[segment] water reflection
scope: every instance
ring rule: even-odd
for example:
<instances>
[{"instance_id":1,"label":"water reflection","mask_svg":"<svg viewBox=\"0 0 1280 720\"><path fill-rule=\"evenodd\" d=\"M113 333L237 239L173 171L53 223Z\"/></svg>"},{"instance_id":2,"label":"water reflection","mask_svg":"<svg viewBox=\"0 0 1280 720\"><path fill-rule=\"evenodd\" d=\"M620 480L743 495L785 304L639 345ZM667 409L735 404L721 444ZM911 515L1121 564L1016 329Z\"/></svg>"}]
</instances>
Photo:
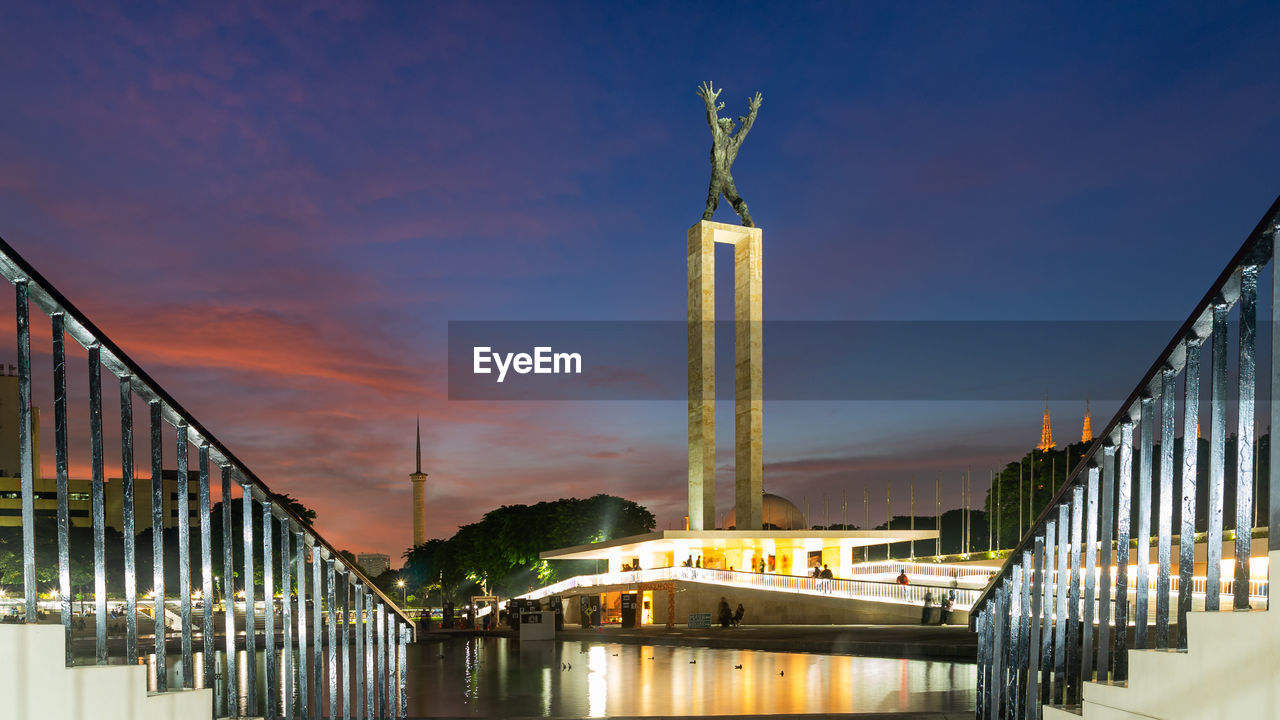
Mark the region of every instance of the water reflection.
<instances>
[{"instance_id":1,"label":"water reflection","mask_svg":"<svg viewBox=\"0 0 1280 720\"><path fill-rule=\"evenodd\" d=\"M408 708L410 716L557 716L602 717L621 715L746 715L915 711L972 712L974 708L975 665L945 662L701 648L581 642L520 643L500 638L474 638L467 640L427 642L408 647Z\"/></svg>"}]
</instances>

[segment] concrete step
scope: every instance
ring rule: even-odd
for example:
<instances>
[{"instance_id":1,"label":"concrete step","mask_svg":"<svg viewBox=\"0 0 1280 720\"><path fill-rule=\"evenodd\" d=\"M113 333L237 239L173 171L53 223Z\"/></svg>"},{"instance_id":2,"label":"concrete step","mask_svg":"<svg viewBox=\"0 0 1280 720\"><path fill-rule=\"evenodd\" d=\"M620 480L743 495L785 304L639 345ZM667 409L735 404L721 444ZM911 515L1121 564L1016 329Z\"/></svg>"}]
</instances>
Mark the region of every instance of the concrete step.
<instances>
[{"instance_id":1,"label":"concrete step","mask_svg":"<svg viewBox=\"0 0 1280 720\"><path fill-rule=\"evenodd\" d=\"M65 667L64 629L59 625L2 624L0 628L0 697L4 698L5 713L12 710L14 718L93 718L97 720L162 720L208 716L213 700L212 690L182 690L153 694L147 693L147 668L139 665L116 665Z\"/></svg>"}]
</instances>

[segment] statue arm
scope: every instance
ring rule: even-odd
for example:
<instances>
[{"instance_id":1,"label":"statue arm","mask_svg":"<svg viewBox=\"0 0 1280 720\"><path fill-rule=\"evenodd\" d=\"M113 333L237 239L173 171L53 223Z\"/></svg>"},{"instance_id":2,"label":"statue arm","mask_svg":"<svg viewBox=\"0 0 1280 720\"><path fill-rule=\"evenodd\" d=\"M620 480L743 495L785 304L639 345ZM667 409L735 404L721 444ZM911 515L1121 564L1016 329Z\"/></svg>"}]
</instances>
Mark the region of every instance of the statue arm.
<instances>
[{"instance_id":1,"label":"statue arm","mask_svg":"<svg viewBox=\"0 0 1280 720\"><path fill-rule=\"evenodd\" d=\"M713 136L718 136L721 132L719 125L717 112L725 107L723 101L717 104L716 101L721 91L715 90L710 82L705 82L697 89L697 95L703 99L706 107L707 117L707 121Z\"/></svg>"},{"instance_id":2,"label":"statue arm","mask_svg":"<svg viewBox=\"0 0 1280 720\"><path fill-rule=\"evenodd\" d=\"M734 137L734 143L735 149L739 147L752 127L756 118L762 99L761 94L757 92L754 97L749 99L749 114L744 118L740 118L741 122L741 127Z\"/></svg>"}]
</instances>

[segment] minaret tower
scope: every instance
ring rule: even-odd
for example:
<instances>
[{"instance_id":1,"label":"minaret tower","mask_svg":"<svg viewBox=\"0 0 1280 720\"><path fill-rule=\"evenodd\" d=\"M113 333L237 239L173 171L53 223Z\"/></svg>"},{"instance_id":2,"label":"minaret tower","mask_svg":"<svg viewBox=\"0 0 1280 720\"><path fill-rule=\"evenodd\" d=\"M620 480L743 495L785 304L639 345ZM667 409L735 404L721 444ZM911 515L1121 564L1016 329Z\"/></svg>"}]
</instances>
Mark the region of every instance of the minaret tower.
<instances>
[{"instance_id":1,"label":"minaret tower","mask_svg":"<svg viewBox=\"0 0 1280 720\"><path fill-rule=\"evenodd\" d=\"M421 454L420 418L417 423L416 442L416 471L409 476L413 485L413 510L414 538L413 543L415 547L424 544L426 540L425 533L425 485L427 474L422 473Z\"/></svg>"},{"instance_id":2,"label":"minaret tower","mask_svg":"<svg viewBox=\"0 0 1280 720\"><path fill-rule=\"evenodd\" d=\"M1047 394L1046 396L1045 409L1043 419L1041 440L1037 448L1043 452L1053 449L1055 446L1051 425Z\"/></svg>"},{"instance_id":3,"label":"minaret tower","mask_svg":"<svg viewBox=\"0 0 1280 720\"><path fill-rule=\"evenodd\" d=\"M1091 415L1089 409L1089 403L1086 399L1086 412L1084 416L1083 423L1081 441L1083 443L1087 443L1093 441L1093 434L1091 422Z\"/></svg>"}]
</instances>

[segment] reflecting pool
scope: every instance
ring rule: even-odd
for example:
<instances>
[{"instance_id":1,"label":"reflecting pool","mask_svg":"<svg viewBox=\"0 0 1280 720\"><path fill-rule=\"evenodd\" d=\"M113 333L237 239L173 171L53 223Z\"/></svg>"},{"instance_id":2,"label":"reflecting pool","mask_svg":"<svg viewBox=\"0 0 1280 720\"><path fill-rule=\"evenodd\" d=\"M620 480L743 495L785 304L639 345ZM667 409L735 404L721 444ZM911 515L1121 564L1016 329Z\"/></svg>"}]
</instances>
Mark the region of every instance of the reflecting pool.
<instances>
[{"instance_id":1,"label":"reflecting pool","mask_svg":"<svg viewBox=\"0 0 1280 720\"><path fill-rule=\"evenodd\" d=\"M408 716L539 716L602 717L622 715L745 715L914 711L974 711L976 668L971 664L935 661L579 641L518 642L499 637L422 642L408 647Z\"/></svg>"}]
</instances>

